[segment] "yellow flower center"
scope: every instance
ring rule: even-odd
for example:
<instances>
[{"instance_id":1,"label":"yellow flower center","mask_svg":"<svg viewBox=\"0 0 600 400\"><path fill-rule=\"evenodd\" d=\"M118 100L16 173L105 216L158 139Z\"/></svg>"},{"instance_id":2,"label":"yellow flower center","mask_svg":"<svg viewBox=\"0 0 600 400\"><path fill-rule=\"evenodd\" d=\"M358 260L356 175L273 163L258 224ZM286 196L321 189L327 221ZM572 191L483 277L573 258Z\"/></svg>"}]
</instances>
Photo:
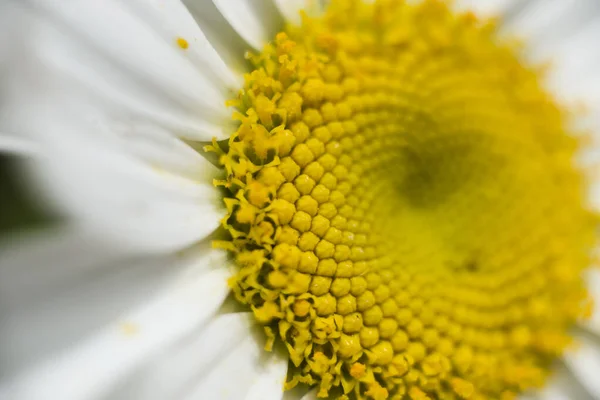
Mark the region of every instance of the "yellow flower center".
<instances>
[{"instance_id":1,"label":"yellow flower center","mask_svg":"<svg viewBox=\"0 0 600 400\"><path fill-rule=\"evenodd\" d=\"M540 87L539 73L520 64L515 45L497 40L494 25L469 14L455 15L445 4L432 0L414 6L398 1L378 1L371 5L351 0L332 1L323 17L305 18L301 27L288 27L258 54L249 57L255 69L245 77L245 85L233 103L240 126L227 142L216 143L208 149L218 153L227 176L216 184L225 188L228 214L223 223L231 238L216 244L232 251L240 269L230 282L238 301L249 306L269 337L268 350L276 340L285 343L290 359L287 388L302 383L318 386L318 395L356 399L504 399L544 383L552 361L569 343L568 329L582 313L586 296L580 274L590 262L589 253L594 241L595 218L584 207L584 179L573 163L580 141L566 131L566 115Z\"/></svg>"}]
</instances>

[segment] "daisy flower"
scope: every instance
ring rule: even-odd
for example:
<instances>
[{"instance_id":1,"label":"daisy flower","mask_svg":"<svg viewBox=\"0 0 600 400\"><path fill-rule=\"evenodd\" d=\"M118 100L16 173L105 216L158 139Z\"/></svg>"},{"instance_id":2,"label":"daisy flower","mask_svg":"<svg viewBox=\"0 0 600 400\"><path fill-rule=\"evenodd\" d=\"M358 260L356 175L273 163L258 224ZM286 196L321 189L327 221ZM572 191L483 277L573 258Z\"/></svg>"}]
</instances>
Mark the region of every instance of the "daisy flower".
<instances>
[{"instance_id":1,"label":"daisy flower","mask_svg":"<svg viewBox=\"0 0 600 400\"><path fill-rule=\"evenodd\" d=\"M8 0L1 3L0 147L21 157L22 179L36 202L59 217L60 223L39 231L14 234L4 241L0 261L0 399L412 399L600 399L600 317L591 304L600 291L598 272L593 271L597 223L593 202L594 131L600 131L599 8L596 0L476 1L333 0L325 2L298 0Z\"/></svg>"}]
</instances>

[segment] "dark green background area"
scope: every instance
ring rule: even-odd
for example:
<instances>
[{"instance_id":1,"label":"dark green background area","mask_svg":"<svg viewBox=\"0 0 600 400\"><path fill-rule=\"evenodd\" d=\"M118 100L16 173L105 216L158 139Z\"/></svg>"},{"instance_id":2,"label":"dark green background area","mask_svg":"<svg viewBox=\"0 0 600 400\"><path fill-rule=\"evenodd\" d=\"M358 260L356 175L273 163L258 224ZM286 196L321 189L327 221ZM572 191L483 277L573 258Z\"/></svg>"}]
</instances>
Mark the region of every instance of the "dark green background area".
<instances>
[{"instance_id":1,"label":"dark green background area","mask_svg":"<svg viewBox=\"0 0 600 400\"><path fill-rule=\"evenodd\" d=\"M5 235L13 231L40 226L49 221L49 218L42 213L27 196L23 185L21 179L17 173L16 158L4 154L0 154L0 235Z\"/></svg>"}]
</instances>

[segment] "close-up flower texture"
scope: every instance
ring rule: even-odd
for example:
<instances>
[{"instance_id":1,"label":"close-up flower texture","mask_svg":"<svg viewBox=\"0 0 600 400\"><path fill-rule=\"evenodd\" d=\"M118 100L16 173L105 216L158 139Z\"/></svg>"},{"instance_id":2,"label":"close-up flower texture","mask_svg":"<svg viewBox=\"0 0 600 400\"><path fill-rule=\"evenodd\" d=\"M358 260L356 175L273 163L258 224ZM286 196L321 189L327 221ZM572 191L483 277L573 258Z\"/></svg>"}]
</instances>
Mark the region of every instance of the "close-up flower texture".
<instances>
[{"instance_id":1,"label":"close-up flower texture","mask_svg":"<svg viewBox=\"0 0 600 400\"><path fill-rule=\"evenodd\" d=\"M600 400L600 312L593 301L600 298L597 243L600 203L600 5L597 0L329 0L2 0L0 4L0 152L11 159L11 174L27 199L45 216L44 223L9 230L0 236L0 400L200 399L263 400L337 399L354 400L497 399Z\"/></svg>"}]
</instances>

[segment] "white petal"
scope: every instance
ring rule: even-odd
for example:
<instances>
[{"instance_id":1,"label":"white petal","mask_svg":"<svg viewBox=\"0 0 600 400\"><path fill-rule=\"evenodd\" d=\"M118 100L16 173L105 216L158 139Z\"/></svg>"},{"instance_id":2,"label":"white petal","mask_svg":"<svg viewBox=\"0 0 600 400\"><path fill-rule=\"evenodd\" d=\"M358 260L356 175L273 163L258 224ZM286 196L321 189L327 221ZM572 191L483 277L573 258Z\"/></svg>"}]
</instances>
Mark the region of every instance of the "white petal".
<instances>
[{"instance_id":1,"label":"white petal","mask_svg":"<svg viewBox=\"0 0 600 400\"><path fill-rule=\"evenodd\" d=\"M478 0L458 0L454 2L454 7L459 11L465 11L469 10L474 12L483 17L494 17L499 16L507 12L510 8L520 0L488 0L484 1Z\"/></svg>"},{"instance_id":2,"label":"white petal","mask_svg":"<svg viewBox=\"0 0 600 400\"><path fill-rule=\"evenodd\" d=\"M216 7L211 0L182 0L192 16L213 47L229 67L240 74L240 81L235 90L240 89L243 83L242 74L247 72L250 67L245 55L249 48L248 44L231 26Z\"/></svg>"},{"instance_id":3,"label":"white petal","mask_svg":"<svg viewBox=\"0 0 600 400\"><path fill-rule=\"evenodd\" d=\"M21 136L5 134L0 132L0 154L3 153L14 154L18 155L27 156L36 154L38 149L35 144L29 138Z\"/></svg>"},{"instance_id":4,"label":"white petal","mask_svg":"<svg viewBox=\"0 0 600 400\"><path fill-rule=\"evenodd\" d=\"M565 367L566 366L562 365L557 367L553 374L551 375L550 380L543 389L535 393L536 397L541 400L571 400L575 399L580 400L590 399L589 395L581 385Z\"/></svg>"},{"instance_id":5,"label":"white petal","mask_svg":"<svg viewBox=\"0 0 600 400\"><path fill-rule=\"evenodd\" d=\"M132 11L143 18L153 29L158 30L167 38L179 37L185 39L188 43L187 55L197 69L210 76L216 75L219 83L223 83L227 87L237 91L242 77L230 70L228 66L215 50L198 24L181 1L149 0L134 0L128 3L136 5Z\"/></svg>"},{"instance_id":6,"label":"white petal","mask_svg":"<svg viewBox=\"0 0 600 400\"><path fill-rule=\"evenodd\" d=\"M9 345L0 345L0 360L12 371L64 348L99 329L126 311L135 307L188 268L195 267L209 243L197 250L184 252L181 256L167 255L152 257L143 257L131 253L129 249L117 247L96 233L69 226L61 226L41 231L9 236L2 241L0 249L0 306L3 322L0 326L0 343ZM40 340L42 331L44 340Z\"/></svg>"},{"instance_id":7,"label":"white petal","mask_svg":"<svg viewBox=\"0 0 600 400\"><path fill-rule=\"evenodd\" d=\"M278 400L283 398L283 389L287 374L288 364L288 359L282 354L274 354L265 359L261 360L261 373L249 389L244 400ZM265 351L261 348L260 350Z\"/></svg>"},{"instance_id":8,"label":"white petal","mask_svg":"<svg viewBox=\"0 0 600 400\"><path fill-rule=\"evenodd\" d=\"M229 132L222 126L217 131L213 115L228 114L222 104L224 97L212 98L210 93L194 83L210 85L215 93L226 90L212 84L218 79L199 72L170 37L168 44L165 38L145 25L146 20L161 21L151 3L132 11L118 1L91 3L77 0L69 4L74 7L63 7L57 3L34 3L44 17L26 26L24 48L10 74L20 88L8 89L9 97L0 119L0 129L27 134L39 142L44 158L35 163L40 183L62 213L97 228L116 240L154 251L161 251L184 247L203 238L217 227L222 214L216 192L211 183L214 167L174 136L180 135L206 139ZM193 20L182 5L173 13L169 5L166 15L183 14L193 26ZM114 36L115 32L123 35L122 43ZM19 14L35 20L28 12ZM75 32L64 33L67 26Z\"/></svg>"},{"instance_id":9,"label":"white petal","mask_svg":"<svg viewBox=\"0 0 600 400\"><path fill-rule=\"evenodd\" d=\"M523 3L523 5L515 15L509 20L505 22L503 29L508 32L515 33L525 38L528 42L532 42L538 45L548 42L556 43L567 38L572 34L578 30L593 18L598 10L596 0L536 0Z\"/></svg>"},{"instance_id":10,"label":"white petal","mask_svg":"<svg viewBox=\"0 0 600 400\"><path fill-rule=\"evenodd\" d=\"M597 45L597 39L600 32L599 8L596 0L539 0L528 2L504 27L505 33L523 37L527 45L526 57L535 62L552 62L552 67L549 85L561 98L570 101L574 100L591 101L598 105L600 101L598 90L600 86L600 75L595 67L600 59L600 49Z\"/></svg>"},{"instance_id":11,"label":"white petal","mask_svg":"<svg viewBox=\"0 0 600 400\"><path fill-rule=\"evenodd\" d=\"M110 129L102 114L95 120L88 107L69 106L66 101L60 103L64 108L54 110L31 121L32 126L44 136L39 138L44 150L41 155L29 163L34 179L30 189L35 195L50 199L50 205L69 218L103 232L107 238L149 252L181 249L204 238L218 226L223 213L217 190L211 184L216 169L205 159L195 154L178 140L150 129L138 131L129 126ZM184 171L189 176L195 173L194 180L182 177ZM62 116L71 113L73 117Z\"/></svg>"},{"instance_id":12,"label":"white petal","mask_svg":"<svg viewBox=\"0 0 600 400\"><path fill-rule=\"evenodd\" d=\"M600 19L596 18L595 22L584 25L578 30L567 36L556 44L548 44L540 47L539 58L544 57L551 60L552 66L551 73L548 78L548 86L562 102L580 109L585 107L585 113L579 116L575 122L575 128L592 133L593 142L583 155L593 162L594 166L598 165L600 144L600 72L596 67L600 61L600 48L597 44L597 39L600 34ZM593 203L598 204L598 198L592 197ZM597 179L594 184L598 184Z\"/></svg>"},{"instance_id":13,"label":"white petal","mask_svg":"<svg viewBox=\"0 0 600 400\"><path fill-rule=\"evenodd\" d=\"M233 96L230 87L236 87L239 80L225 65L210 45L183 5L178 2L168 2L168 6L158 0L140 3L111 0L96 2L77 0L70 3L34 1L32 7L39 17L31 18L31 11L23 11L15 16L25 23L9 32L19 44L17 54L2 54L3 58L11 59L8 84L16 87L11 92L16 99L7 103L9 117L14 113L34 118L39 112L28 104L42 93L54 102L58 95L69 96L72 100L91 102L105 110L127 116L129 120L142 120L164 127L174 134L200 140L210 140L213 136L227 137L231 131L231 112L224 105L225 100ZM189 49L183 50L177 44L178 37L183 37L189 44ZM19 121L13 121L12 131L19 132Z\"/></svg>"},{"instance_id":14,"label":"white petal","mask_svg":"<svg viewBox=\"0 0 600 400\"><path fill-rule=\"evenodd\" d=\"M282 20L280 15L271 0L213 0L215 5L226 19L241 37L245 39L251 46L260 51L266 43L273 40L276 33L282 29Z\"/></svg>"},{"instance_id":15,"label":"white petal","mask_svg":"<svg viewBox=\"0 0 600 400\"><path fill-rule=\"evenodd\" d=\"M216 326L206 337L207 343L215 343L215 350L208 353L208 364L212 368L205 369L206 373L197 377L199 381L193 389L185 399L193 400L198 399L210 399L229 400L247 399L274 400L282 398L284 381L287 369L287 359L279 354L266 352L263 348L264 341L262 332L249 333L254 325L253 316L248 313L235 313L221 317L220 326ZM229 334L229 330L240 332L245 332L245 335Z\"/></svg>"},{"instance_id":16,"label":"white petal","mask_svg":"<svg viewBox=\"0 0 600 400\"><path fill-rule=\"evenodd\" d=\"M38 162L39 186L45 186L45 192L67 216L82 224L99 230L105 234L107 239L149 253L155 253L180 249L203 239L217 227L221 218L214 188L204 185L169 179L142 167L118 155L92 153L75 148L72 157L65 156L61 163L51 162ZM102 168L92 162L105 162L109 168ZM96 157L88 164L86 158Z\"/></svg>"},{"instance_id":17,"label":"white petal","mask_svg":"<svg viewBox=\"0 0 600 400\"><path fill-rule=\"evenodd\" d=\"M173 257L157 257L151 261L133 256L109 243L97 234L74 227L63 226L40 231L10 236L2 241L0 249L0 306L3 322L0 327L0 377L41 359L52 353L63 349L115 318L127 308L135 306L185 266L174 263ZM170 264L174 264L174 268L164 268Z\"/></svg>"},{"instance_id":18,"label":"white petal","mask_svg":"<svg viewBox=\"0 0 600 400\"><path fill-rule=\"evenodd\" d=\"M163 351L150 361L123 385L111 394L110 398L129 399L182 399L190 389L214 368L218 368L219 362L229 354L236 350L236 345L251 336L253 332L247 316L243 314L225 314L215 318L200 331L194 332L186 338Z\"/></svg>"},{"instance_id":19,"label":"white petal","mask_svg":"<svg viewBox=\"0 0 600 400\"><path fill-rule=\"evenodd\" d=\"M4 238L0 243L0 295L1 303L13 306L49 297L48 291L56 293L65 289L64 285L73 285L83 276L87 274L95 275L101 267L127 255L126 250L113 245L97 233L85 230L72 226L57 226L38 231L27 232L19 234L13 234Z\"/></svg>"},{"instance_id":20,"label":"white petal","mask_svg":"<svg viewBox=\"0 0 600 400\"><path fill-rule=\"evenodd\" d=\"M550 59L553 64L554 69L551 83L565 96L569 99L578 98L582 100L594 102L597 106L600 102L600 95L597 91L600 87L600 74L595 67L600 59L600 49L597 45L597 39L600 32L600 20L593 23L587 24L576 30L555 44L544 44L541 51L541 56Z\"/></svg>"},{"instance_id":21,"label":"white petal","mask_svg":"<svg viewBox=\"0 0 600 400\"><path fill-rule=\"evenodd\" d=\"M323 10L322 0L274 0L274 1L281 13L287 21L298 25L301 21L301 10L303 10L310 15L321 14Z\"/></svg>"},{"instance_id":22,"label":"white petal","mask_svg":"<svg viewBox=\"0 0 600 400\"><path fill-rule=\"evenodd\" d=\"M600 271L597 269L591 269L586 272L586 282L588 289L588 291L594 302L590 319L585 321L584 324L588 329L592 331L598 335L600 335Z\"/></svg>"},{"instance_id":23,"label":"white petal","mask_svg":"<svg viewBox=\"0 0 600 400\"><path fill-rule=\"evenodd\" d=\"M55 398L60 399L77 399L100 398L106 395L131 374L169 346L205 325L215 313L229 291L226 281L229 274L223 252L210 251L195 260L185 259L186 267L179 271L176 277L157 293L145 291L147 301L131 311L123 313L120 317L87 339L73 343L71 347L35 367L20 374L0 386L0 397L29 400ZM104 301L111 301L111 290L104 292ZM43 332L43 325L36 328L38 333ZM162 268L172 268L172 265L162 264ZM84 297L71 301L85 301Z\"/></svg>"},{"instance_id":24,"label":"white petal","mask_svg":"<svg viewBox=\"0 0 600 400\"><path fill-rule=\"evenodd\" d=\"M149 363L118 390L111 393L111 398L126 399L144 399L148 400L177 399L188 397L201 399L206 398L224 399L229 398L214 395L216 389L202 384L196 387L201 382L210 374L215 374L218 380L212 383L231 386L231 378L236 378L236 385L243 385L236 392L242 395L231 399L280 399L287 370L287 360L283 357L274 357L260 348L265 339L257 333L251 316L246 313L223 314L214 319L200 332L195 332L186 339L167 349ZM247 362L259 364L259 371L254 371L250 374L253 381L250 385L245 385L246 377L238 382L240 376L222 361L233 355L240 358L248 356ZM255 346L266 358L261 361L256 359L254 352L249 353ZM194 388L192 396L190 388Z\"/></svg>"},{"instance_id":25,"label":"white petal","mask_svg":"<svg viewBox=\"0 0 600 400\"><path fill-rule=\"evenodd\" d=\"M520 394L522 395L518 395L517 399L522 400L540 400L540 397L535 394Z\"/></svg>"},{"instance_id":26,"label":"white petal","mask_svg":"<svg viewBox=\"0 0 600 400\"><path fill-rule=\"evenodd\" d=\"M523 37L527 46L524 53L525 59L536 64L549 61L551 65L545 84L561 103L576 109L586 108L586 112L572 121L574 129L595 133L593 147L586 149L581 158L583 163L598 162L600 138L600 73L596 67L600 59L600 47L596 44L600 33L600 20L598 16L599 6L597 0L538 0L526 2L503 26L503 33ZM597 203L593 195L592 200Z\"/></svg>"},{"instance_id":27,"label":"white petal","mask_svg":"<svg viewBox=\"0 0 600 400\"><path fill-rule=\"evenodd\" d=\"M598 371L600 371L600 349L596 343L586 336L581 335L577 337L577 348L567 352L564 357L567 365L570 368L574 375L590 394L596 399L600 398L600 381L598 378Z\"/></svg>"}]
</instances>

